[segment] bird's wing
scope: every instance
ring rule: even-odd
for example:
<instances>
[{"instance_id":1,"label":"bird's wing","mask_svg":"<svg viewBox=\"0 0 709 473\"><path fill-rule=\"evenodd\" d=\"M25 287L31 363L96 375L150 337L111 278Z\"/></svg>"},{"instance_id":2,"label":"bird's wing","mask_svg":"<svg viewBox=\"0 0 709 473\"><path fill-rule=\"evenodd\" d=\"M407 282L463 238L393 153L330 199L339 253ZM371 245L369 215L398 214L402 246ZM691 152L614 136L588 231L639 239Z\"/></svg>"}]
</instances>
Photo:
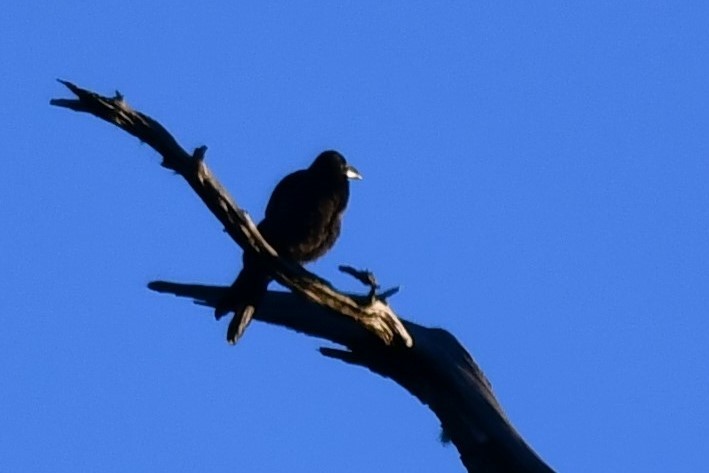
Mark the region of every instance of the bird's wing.
<instances>
[{"instance_id":1,"label":"bird's wing","mask_svg":"<svg viewBox=\"0 0 709 473\"><path fill-rule=\"evenodd\" d=\"M281 180L274 189L268 202L265 213L265 220L277 222L288 221L293 217L294 213L302 212L302 208L308 205L304 202L303 195L309 186L309 179L306 170L299 170L288 175Z\"/></svg>"},{"instance_id":2,"label":"bird's wing","mask_svg":"<svg viewBox=\"0 0 709 473\"><path fill-rule=\"evenodd\" d=\"M340 232L340 216L347 199L347 181L342 190L327 180L328 176L315 174L310 170L301 170L293 173L282 179L274 190L267 206L264 220L257 226L264 237L281 255L299 262L307 262L322 256L334 243Z\"/></svg>"}]
</instances>

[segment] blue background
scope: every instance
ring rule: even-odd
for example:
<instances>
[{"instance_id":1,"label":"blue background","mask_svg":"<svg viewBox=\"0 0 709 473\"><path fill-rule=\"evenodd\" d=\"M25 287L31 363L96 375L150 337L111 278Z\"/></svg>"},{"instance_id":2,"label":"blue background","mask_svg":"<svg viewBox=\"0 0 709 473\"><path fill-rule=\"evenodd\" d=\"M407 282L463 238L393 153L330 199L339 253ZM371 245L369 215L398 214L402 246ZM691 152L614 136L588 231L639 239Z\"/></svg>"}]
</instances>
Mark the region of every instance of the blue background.
<instances>
[{"instance_id":1,"label":"blue background","mask_svg":"<svg viewBox=\"0 0 709 473\"><path fill-rule=\"evenodd\" d=\"M182 180L161 168L155 151L98 119L48 106L49 98L70 96L54 79L63 78L108 95L118 88L132 106L160 120L187 149L208 144L207 162L243 207L259 220L271 189L282 175L307 164L324 148L338 148L366 177L354 185L341 239L333 251L310 268L346 290L359 289L353 280L336 272L338 263L371 268L384 286L403 286L392 302L399 315L453 331L481 364L514 425L542 457L559 472L701 471L709 459L709 321L709 137L709 8L705 2L678 1L510 2L292 2L89 2L67 1L42 4L10 2L0 18L2 175L0 217L0 472L246 471L462 471L455 448L440 446L436 417L393 382L317 355L319 341L255 322L236 348L224 343L226 322L216 323L208 310L146 290L145 284L154 278L228 285L239 268L240 252Z\"/></svg>"}]
</instances>

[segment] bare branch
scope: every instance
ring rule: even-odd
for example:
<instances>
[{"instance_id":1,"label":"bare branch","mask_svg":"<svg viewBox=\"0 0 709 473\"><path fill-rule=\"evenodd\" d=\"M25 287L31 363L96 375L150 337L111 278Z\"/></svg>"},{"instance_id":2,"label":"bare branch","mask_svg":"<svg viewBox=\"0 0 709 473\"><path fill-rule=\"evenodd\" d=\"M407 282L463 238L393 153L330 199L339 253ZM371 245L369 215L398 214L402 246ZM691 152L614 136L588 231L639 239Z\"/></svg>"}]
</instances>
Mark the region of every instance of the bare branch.
<instances>
[{"instance_id":1,"label":"bare branch","mask_svg":"<svg viewBox=\"0 0 709 473\"><path fill-rule=\"evenodd\" d=\"M367 270L359 270L351 266L341 265L337 268L342 272L352 276L364 285L376 290L379 286L373 273Z\"/></svg>"},{"instance_id":2,"label":"bare branch","mask_svg":"<svg viewBox=\"0 0 709 473\"><path fill-rule=\"evenodd\" d=\"M224 226L227 233L246 251L252 251L260 256L278 282L311 301L329 308L343 315L354 319L381 339L384 344L400 343L407 347L413 346L413 340L390 307L380 300L364 305L337 291L333 287L300 266L279 258L275 251L263 238L246 212L241 209L213 175L204 162L206 147L197 148L193 154L187 153L164 127L150 117L131 108L119 92L112 98L104 97L68 82L60 80L78 99L52 99L49 104L77 111L89 113L121 128L149 145L162 155L164 167L173 170L182 176Z\"/></svg>"},{"instance_id":3,"label":"bare branch","mask_svg":"<svg viewBox=\"0 0 709 473\"><path fill-rule=\"evenodd\" d=\"M351 319L340 317L323 307L314 305L289 293L270 290L255 316L259 320L337 343L347 349L324 347L319 350L324 356L367 368L373 372L391 379L406 389L437 415L444 431L458 449L462 461L469 472L513 472L548 473L552 471L523 440L510 423L492 391L491 385L471 356L455 337L445 330L426 327L401 319L407 330L416 340L415 347L408 349L398 346L385 346L375 337ZM164 293L191 298L200 305L213 306L227 288L223 287L155 281L149 284L149 288Z\"/></svg>"},{"instance_id":4,"label":"bare branch","mask_svg":"<svg viewBox=\"0 0 709 473\"><path fill-rule=\"evenodd\" d=\"M52 105L92 114L117 126L148 144L162 155L164 167L175 171L183 177L224 226L228 234L245 250L256 253L268 267L277 281L293 290L295 294L269 291L254 318L338 343L347 349L322 347L320 352L327 357L366 367L372 371L395 381L431 408L438 417L446 434L456 446L467 471L499 473L508 472L548 473L552 471L522 439L509 422L492 392L490 384L472 358L455 337L445 330L424 327L398 318L383 300L397 291L396 287L376 296L377 283L372 274L350 268L349 272L371 288L369 296L356 296L339 293L328 283L302 268L280 258L262 237L249 217L233 200L203 163L207 147L199 147L191 154L184 150L163 126L148 116L130 108L119 92L111 99L60 80L78 99L53 99ZM153 290L193 299L197 304L214 307L226 289L222 287L156 281L148 285Z\"/></svg>"}]
</instances>

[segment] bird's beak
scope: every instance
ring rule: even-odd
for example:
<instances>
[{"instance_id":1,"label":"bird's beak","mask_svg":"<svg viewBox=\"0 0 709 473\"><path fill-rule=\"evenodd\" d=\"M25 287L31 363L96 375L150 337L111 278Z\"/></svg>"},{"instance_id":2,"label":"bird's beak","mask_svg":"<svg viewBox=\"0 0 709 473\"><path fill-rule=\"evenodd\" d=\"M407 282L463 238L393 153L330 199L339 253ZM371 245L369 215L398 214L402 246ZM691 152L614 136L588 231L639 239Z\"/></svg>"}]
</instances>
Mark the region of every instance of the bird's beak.
<instances>
[{"instance_id":1,"label":"bird's beak","mask_svg":"<svg viewBox=\"0 0 709 473\"><path fill-rule=\"evenodd\" d=\"M350 165L347 165L345 170L345 174L348 179L353 180L360 180L362 179L362 175L357 171L357 169Z\"/></svg>"}]
</instances>

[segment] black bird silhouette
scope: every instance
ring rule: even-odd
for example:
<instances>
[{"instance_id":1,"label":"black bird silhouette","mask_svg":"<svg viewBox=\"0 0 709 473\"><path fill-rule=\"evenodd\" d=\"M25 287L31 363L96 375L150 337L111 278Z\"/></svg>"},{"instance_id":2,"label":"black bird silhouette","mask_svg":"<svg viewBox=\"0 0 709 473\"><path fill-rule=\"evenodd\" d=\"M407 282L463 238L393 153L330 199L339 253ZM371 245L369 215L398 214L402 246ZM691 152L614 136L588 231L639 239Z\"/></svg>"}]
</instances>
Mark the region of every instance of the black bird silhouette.
<instances>
[{"instance_id":1,"label":"black bird silhouette","mask_svg":"<svg viewBox=\"0 0 709 473\"><path fill-rule=\"evenodd\" d=\"M361 179L359 172L347 163L344 157L336 151L329 150L320 154L308 168L296 171L283 178L276 186L267 205L264 218L258 225L259 231L280 256L298 263L311 262L325 254L334 244L340 233L342 216L349 198L349 179ZM255 255L245 251L243 258L243 268L223 299L216 305L215 314L217 320L233 310L234 314L227 332L227 341L233 345L242 335L266 293L271 277Z\"/></svg>"}]
</instances>

